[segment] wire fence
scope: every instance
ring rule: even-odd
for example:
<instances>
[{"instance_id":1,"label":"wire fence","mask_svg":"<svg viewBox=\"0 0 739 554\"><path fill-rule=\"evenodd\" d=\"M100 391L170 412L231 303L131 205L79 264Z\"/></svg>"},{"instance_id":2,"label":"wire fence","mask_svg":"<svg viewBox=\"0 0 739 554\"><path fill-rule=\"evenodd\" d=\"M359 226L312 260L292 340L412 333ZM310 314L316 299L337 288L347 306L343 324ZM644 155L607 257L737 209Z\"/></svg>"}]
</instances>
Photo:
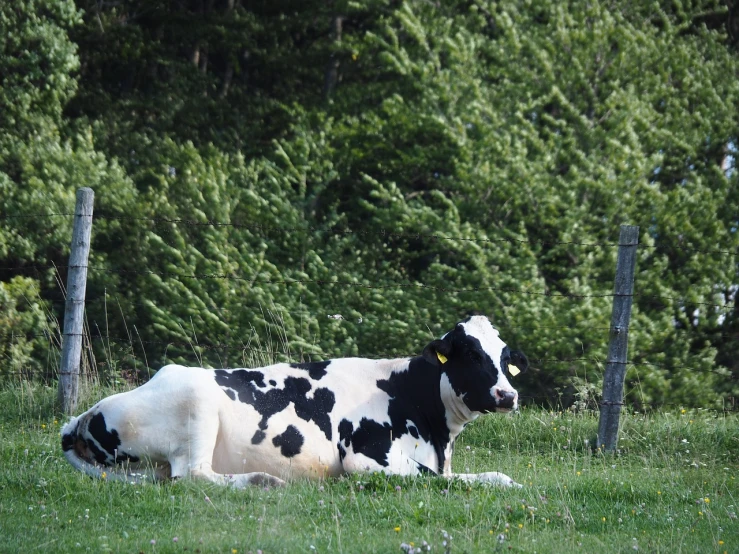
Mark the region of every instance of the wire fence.
<instances>
[{"instance_id":1,"label":"wire fence","mask_svg":"<svg viewBox=\"0 0 739 554\"><path fill-rule=\"evenodd\" d=\"M129 269L121 269L87 266L88 271L93 272L126 275L146 275L177 279L208 280L206 279L243 281L255 285L276 285L280 286L301 285L312 285L346 287L383 290L397 288L413 288L433 290L438 292L461 293L490 291L495 292L576 300L588 298L612 298L619 295L612 292L604 292L593 294L584 294L564 293L548 290L531 290L489 286L459 288L438 286L415 282L396 282L376 284L348 281L339 281L327 279L285 279L281 280L263 279L253 276L245 276L232 273L187 273ZM697 301L688 298L635 292L632 296L649 302L658 303L671 302L693 306L699 306L730 310L736 309L730 301L722 304ZM30 270L52 270L56 271L68 269L73 266L59 265L31 265L12 267L0 267L0 270L22 272Z\"/></svg>"},{"instance_id":2,"label":"wire fence","mask_svg":"<svg viewBox=\"0 0 739 554\"><path fill-rule=\"evenodd\" d=\"M577 302L586 299L605 299L617 296L614 292L606 290L583 294L563 292L558 290L487 286L455 287L432 285L415 281L378 283L325 279L261 279L259 274L186 272L89 265L86 270L93 274L115 274L123 276L149 276L186 282L190 280L229 280L246 282L253 286L302 286L351 288L382 291L390 289L421 289L453 294L491 292ZM398 233L381 229L374 231L312 226L296 227L282 227L169 218L152 218L111 215L102 213L94 215L94 220L124 221L134 223L146 222L156 226L185 226L193 228L214 227L244 229L265 235L320 233L338 235L376 236L385 239L395 238L418 241L446 241L467 242L485 245L508 243L517 245L526 244L535 247L574 246L592 249L615 249L621 246L618 241L590 242L562 240L532 241L515 237L487 238L454 237L436 233ZM147 350L177 349L198 355L207 352L223 354L222 358L252 360L258 357L285 361L292 354L284 349L260 347L248 341L233 342L229 337L208 337L204 340L146 340L136 332L126 337L105 334L88 329L85 337L87 346L94 348L107 346L110 354L111 344L128 350L132 357L145 359ZM693 293L682 296L662 295L636 291L633 295L643 306L656 305L688 306L692 309L709 308L715 312L736 310L736 298L725 295L723 303L695 299ZM739 250L709 249L686 246L680 241L661 237L646 245L640 244L639 248L657 252L670 249L685 253L715 256L737 256ZM53 272L61 285L65 273L72 266L37 262L12 266L0 266L0 275L35 275ZM678 366L642 360L638 352L627 368L647 367L669 373L684 370L728 376L728 372L723 368ZM534 367L555 364L579 364L601 370L608 363L605 359L589 356L564 358L532 356L528 359ZM86 300L87 307L114 304L120 309L150 308L152 303L106 294L90 295ZM24 219L71 218L74 213L46 213L30 215L0 215L0 220L11 222ZM66 302L65 293L44 293L43 299L58 319ZM54 370L1 371L6 376L54 378ZM46 340L58 346L61 332L57 330L39 334L26 333L24 340ZM605 321L588 321L580 324L589 331L612 331ZM392 353L364 352L361 357L380 359L398 357ZM522 395L523 399L553 401L550 395ZM89 360L86 371L88 375L98 374L94 360ZM534 331L544 328L537 326L512 326L511 329ZM717 332L714 337L731 338L737 334ZM612 290L612 283L592 283ZM130 372L138 368L127 361L126 370ZM228 308L212 307L221 313L228 313ZM552 326L548 329L572 329L562 326ZM659 402L660 406L672 406L667 402ZM111 364L109 360L98 365ZM233 356L228 353L235 352L240 355Z\"/></svg>"},{"instance_id":3,"label":"wire fence","mask_svg":"<svg viewBox=\"0 0 739 554\"><path fill-rule=\"evenodd\" d=\"M93 220L127 221L132 222L149 222L157 225L166 224L193 227L220 227L251 230L265 234L272 233L282 235L286 233L328 233L338 235L349 235L392 237L429 240L467 242L485 244L507 243L547 246L567 246L572 245L599 248L617 248L622 245L617 241L593 242L553 240L532 240L513 237L487 238L456 237L433 233L401 233L382 229L373 231L307 225L303 227L280 227L249 223L220 222L211 220L197 220L176 218L123 216L101 213L94 213ZM684 240L671 240L665 237L654 239L654 244L640 244L638 248L656 250L670 248L689 253L728 255L739 255L739 249L731 250L698 248L684 244ZM30 215L0 215L0 220L29 219L38 219L58 217L73 217L75 213L42 213Z\"/></svg>"}]
</instances>

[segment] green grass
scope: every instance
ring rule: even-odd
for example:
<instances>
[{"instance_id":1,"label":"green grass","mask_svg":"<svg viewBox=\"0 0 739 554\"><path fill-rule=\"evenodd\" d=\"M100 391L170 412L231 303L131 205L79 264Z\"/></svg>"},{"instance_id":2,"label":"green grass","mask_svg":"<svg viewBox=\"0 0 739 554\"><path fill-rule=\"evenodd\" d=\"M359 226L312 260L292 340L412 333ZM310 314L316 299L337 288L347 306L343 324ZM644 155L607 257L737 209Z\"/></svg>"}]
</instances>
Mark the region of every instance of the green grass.
<instances>
[{"instance_id":1,"label":"green grass","mask_svg":"<svg viewBox=\"0 0 739 554\"><path fill-rule=\"evenodd\" d=\"M598 416L527 409L514 416L488 415L469 426L458 445L454 463L457 471L503 471L526 485L520 491L463 485L436 478L403 479L374 476L356 476L322 482L296 482L283 489L234 491L196 482L133 485L93 480L73 470L63 458L59 442L60 419L53 414L54 390L17 385L0 392L0 552L257 552L401 552L400 543L431 543L433 552L648 552L739 552L739 417L702 411L653 414L627 414L622 417L621 453L608 457L592 451ZM88 391L83 407L112 391ZM442 545L444 530L452 537L447 548Z\"/></svg>"}]
</instances>

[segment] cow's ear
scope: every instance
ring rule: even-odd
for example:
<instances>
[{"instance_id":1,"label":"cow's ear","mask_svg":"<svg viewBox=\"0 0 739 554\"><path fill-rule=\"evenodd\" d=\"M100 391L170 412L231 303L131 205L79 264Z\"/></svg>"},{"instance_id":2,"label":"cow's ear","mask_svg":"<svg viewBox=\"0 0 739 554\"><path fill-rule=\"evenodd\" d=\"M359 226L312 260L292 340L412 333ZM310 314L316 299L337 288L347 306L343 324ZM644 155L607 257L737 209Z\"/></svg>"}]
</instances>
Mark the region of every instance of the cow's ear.
<instances>
[{"instance_id":1,"label":"cow's ear","mask_svg":"<svg viewBox=\"0 0 739 554\"><path fill-rule=\"evenodd\" d=\"M452 350L450 342L443 339L436 339L426 346L422 354L425 360L434 365L444 364L447 362Z\"/></svg>"},{"instance_id":2,"label":"cow's ear","mask_svg":"<svg viewBox=\"0 0 739 554\"><path fill-rule=\"evenodd\" d=\"M513 366L519 370L518 374L525 372L528 368L529 363L527 358L523 352L516 350L510 351L510 359L508 363L509 369L509 373L513 374L511 370L511 366Z\"/></svg>"}]
</instances>

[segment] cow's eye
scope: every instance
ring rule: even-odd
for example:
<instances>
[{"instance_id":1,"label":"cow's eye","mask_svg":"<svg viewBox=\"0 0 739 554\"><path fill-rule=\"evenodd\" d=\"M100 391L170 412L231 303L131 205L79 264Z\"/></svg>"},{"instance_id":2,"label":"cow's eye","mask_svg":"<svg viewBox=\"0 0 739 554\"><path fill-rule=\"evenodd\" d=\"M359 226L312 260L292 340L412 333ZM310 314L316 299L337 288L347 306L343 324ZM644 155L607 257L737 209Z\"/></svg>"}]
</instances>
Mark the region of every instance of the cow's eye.
<instances>
[{"instance_id":1,"label":"cow's eye","mask_svg":"<svg viewBox=\"0 0 739 554\"><path fill-rule=\"evenodd\" d=\"M476 351L470 351L469 356L472 361L476 363L480 363L482 360L482 356Z\"/></svg>"}]
</instances>

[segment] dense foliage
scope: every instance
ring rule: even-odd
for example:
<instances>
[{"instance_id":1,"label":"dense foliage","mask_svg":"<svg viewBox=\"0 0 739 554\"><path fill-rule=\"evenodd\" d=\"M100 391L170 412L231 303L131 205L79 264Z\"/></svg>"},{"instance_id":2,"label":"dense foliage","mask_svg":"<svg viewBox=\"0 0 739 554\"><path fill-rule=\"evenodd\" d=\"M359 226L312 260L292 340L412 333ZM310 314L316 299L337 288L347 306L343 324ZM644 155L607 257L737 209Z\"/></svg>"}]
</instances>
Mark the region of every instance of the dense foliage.
<instances>
[{"instance_id":1,"label":"dense foliage","mask_svg":"<svg viewBox=\"0 0 739 554\"><path fill-rule=\"evenodd\" d=\"M508 342L528 352L534 368L518 384L530 398L588 402L597 394L606 358L619 225L641 227L627 389L631 403L718 406L739 396L739 310L738 306L739 190L735 159L739 131L738 18L730 1L630 2L351 1L132 0L121 4L82 0L20 0L0 6L0 281L2 374L54 369L71 224L70 213L78 186L91 186L96 193L88 309L91 363L111 377L158 367L167 360L233 366L277 358L310 359L347 355L383 356L413 353L469 311L492 316Z\"/></svg>"}]
</instances>

